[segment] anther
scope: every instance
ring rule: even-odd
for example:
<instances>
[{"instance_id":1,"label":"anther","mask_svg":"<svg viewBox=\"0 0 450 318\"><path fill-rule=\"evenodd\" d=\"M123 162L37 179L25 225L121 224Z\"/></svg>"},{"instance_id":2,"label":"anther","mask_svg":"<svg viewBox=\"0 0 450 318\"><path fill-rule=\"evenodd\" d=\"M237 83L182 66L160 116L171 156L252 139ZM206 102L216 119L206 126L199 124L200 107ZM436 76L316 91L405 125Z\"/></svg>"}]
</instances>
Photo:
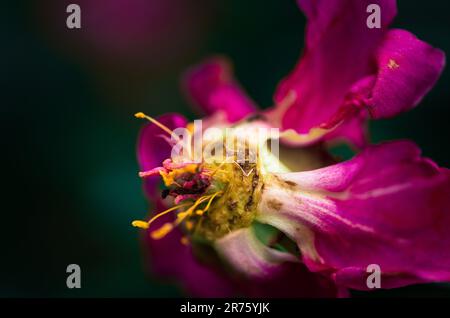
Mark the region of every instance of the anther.
<instances>
[{"instance_id":1,"label":"anther","mask_svg":"<svg viewBox=\"0 0 450 318\"><path fill-rule=\"evenodd\" d=\"M132 222L132 226L137 227L143 229L148 229L149 227L149 226L148 222L143 221L139 220L136 220Z\"/></svg>"}]
</instances>

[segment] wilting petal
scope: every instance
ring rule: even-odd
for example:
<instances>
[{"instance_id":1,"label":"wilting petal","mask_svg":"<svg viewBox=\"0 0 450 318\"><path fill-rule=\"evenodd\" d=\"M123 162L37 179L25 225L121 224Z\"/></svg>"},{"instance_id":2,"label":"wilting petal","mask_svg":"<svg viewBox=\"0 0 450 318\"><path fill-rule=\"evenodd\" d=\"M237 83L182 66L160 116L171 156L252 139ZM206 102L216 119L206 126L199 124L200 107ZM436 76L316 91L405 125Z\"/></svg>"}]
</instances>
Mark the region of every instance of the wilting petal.
<instances>
[{"instance_id":1,"label":"wilting petal","mask_svg":"<svg viewBox=\"0 0 450 318\"><path fill-rule=\"evenodd\" d=\"M137 156L141 171L147 171L155 168L161 166L164 160L170 157L172 147L168 142L165 137L170 137L160 128L153 124L149 123L143 127L138 138L137 151ZM187 120L182 115L176 114L166 114L157 118L158 121L172 130L178 128L186 126ZM156 177L154 178L150 177L145 179L145 189L147 194L151 197L155 195L155 189L157 184L160 180Z\"/></svg>"},{"instance_id":2,"label":"wilting petal","mask_svg":"<svg viewBox=\"0 0 450 318\"><path fill-rule=\"evenodd\" d=\"M235 122L254 112L256 107L252 100L248 97L233 77L231 65L224 58L213 58L200 65L193 68L186 74L185 81L185 87L188 95L194 104L199 107L202 112L208 116L221 111L226 113L229 122Z\"/></svg>"},{"instance_id":3,"label":"wilting petal","mask_svg":"<svg viewBox=\"0 0 450 318\"><path fill-rule=\"evenodd\" d=\"M305 51L300 61L292 73L280 83L274 97L277 107L272 115L285 130L291 128L302 134L310 134L311 130L324 125L326 126L343 104L346 97L355 83L372 73L373 69L371 64L374 52L382 40L387 26L391 21L396 13L395 0L386 0L376 2L381 6L382 29L369 29L366 24L367 16L366 7L373 2L369 0L321 1L304 0L298 2L308 19ZM324 134L319 134L316 130L314 139L320 139ZM306 138L305 142L312 142Z\"/></svg>"},{"instance_id":4,"label":"wilting petal","mask_svg":"<svg viewBox=\"0 0 450 318\"><path fill-rule=\"evenodd\" d=\"M252 297L264 297L277 298L282 297L295 298L313 298L318 297L322 298L349 297L347 292L344 288L339 289L332 281L315 273L310 272L303 264L299 263L286 262L280 265L280 270L265 279L257 280L250 280L240 279L240 289L244 295Z\"/></svg>"},{"instance_id":5,"label":"wilting petal","mask_svg":"<svg viewBox=\"0 0 450 318\"><path fill-rule=\"evenodd\" d=\"M432 161L420 157L420 151L413 143L403 141L383 144L369 148L351 160L335 165L313 171L275 175L273 181L265 185L258 219L276 227L296 241L300 248L306 265L313 271L321 271L331 275L337 283L351 288L366 289L366 267L371 264L380 265L382 273L382 287L397 287L416 282L429 282L450 281L450 175L449 170L437 167Z\"/></svg>"},{"instance_id":6,"label":"wilting petal","mask_svg":"<svg viewBox=\"0 0 450 318\"><path fill-rule=\"evenodd\" d=\"M367 145L368 138L367 125L368 112L364 111L363 108L366 107L367 98L370 94L375 82L375 75L371 75L363 78L354 83L346 96L342 105L334 115L330 119L327 123L322 124L322 128L330 129L330 132L324 136L324 140L332 142L339 141L344 141L360 149Z\"/></svg>"},{"instance_id":7,"label":"wilting petal","mask_svg":"<svg viewBox=\"0 0 450 318\"><path fill-rule=\"evenodd\" d=\"M216 267L201 263L195 254L191 245L186 246L180 242L182 235L181 229L175 229L161 240L153 240L147 231L145 238L146 248L151 266L151 271L159 277L175 281L180 284L183 290L192 296L201 297L226 297L243 295L251 297L326 297L347 296L345 289L337 289L333 282L318 275L308 271L304 265L297 262L291 262L291 256L287 257L288 262L278 264L277 270L272 271L270 275L262 277L258 276L238 276L227 274ZM173 217L164 215L158 223L162 223L173 221ZM158 201L159 210L166 209L160 200Z\"/></svg>"},{"instance_id":8,"label":"wilting petal","mask_svg":"<svg viewBox=\"0 0 450 318\"><path fill-rule=\"evenodd\" d=\"M445 62L445 54L441 51L418 39L412 34L403 30L390 30L377 54L378 73L376 82L369 103L371 114L374 118L384 118L393 116L399 113L410 109L417 105L423 97L432 87L436 82L442 72Z\"/></svg>"},{"instance_id":9,"label":"wilting petal","mask_svg":"<svg viewBox=\"0 0 450 318\"><path fill-rule=\"evenodd\" d=\"M235 278L235 284L243 295L254 297L328 297L345 296L346 292L342 289L338 290L332 282L308 271L303 264L299 263L298 257L288 253L279 251L264 245L255 235L252 228L245 228L231 233L216 242L216 249L225 261L236 271L241 275Z\"/></svg>"},{"instance_id":10,"label":"wilting petal","mask_svg":"<svg viewBox=\"0 0 450 318\"><path fill-rule=\"evenodd\" d=\"M149 255L152 272L163 278L170 279L179 283L186 292L191 296L204 297L223 297L235 295L236 291L229 278L217 269L201 263L196 259L191 246L188 246L181 243L182 233L180 229L176 228L161 240L155 240L150 237L149 232L145 232L145 237L146 249ZM174 220L173 216L162 216L157 224L163 224ZM159 200L157 205L160 211L166 208Z\"/></svg>"},{"instance_id":11,"label":"wilting petal","mask_svg":"<svg viewBox=\"0 0 450 318\"><path fill-rule=\"evenodd\" d=\"M216 241L215 246L222 258L230 264L237 270L251 277L267 277L280 270L280 265L285 262L296 262L300 261L294 255L276 250L265 245L259 241L251 228L246 228L237 230Z\"/></svg>"}]
</instances>

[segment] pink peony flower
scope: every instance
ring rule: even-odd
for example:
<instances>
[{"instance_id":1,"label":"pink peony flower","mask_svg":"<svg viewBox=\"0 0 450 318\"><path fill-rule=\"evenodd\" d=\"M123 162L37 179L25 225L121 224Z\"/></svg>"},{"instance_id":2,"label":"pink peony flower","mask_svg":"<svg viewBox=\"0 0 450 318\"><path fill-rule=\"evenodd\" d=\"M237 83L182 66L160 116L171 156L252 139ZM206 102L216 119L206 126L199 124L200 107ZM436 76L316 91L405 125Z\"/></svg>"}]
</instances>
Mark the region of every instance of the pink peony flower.
<instances>
[{"instance_id":1,"label":"pink peony flower","mask_svg":"<svg viewBox=\"0 0 450 318\"><path fill-rule=\"evenodd\" d=\"M255 138L238 140L250 154L252 144L263 145L256 153L256 162L187 161L177 162L170 158L173 145L163 134L180 127L193 128L182 115L166 114L156 120L141 113L136 116L152 121L141 132L138 143L138 158L147 196L159 212L146 221L134 221L133 225L147 230L146 240L153 270L158 274L179 281L186 291L195 296L229 296L233 295L319 297L345 296L347 288L366 290L367 267L374 263L380 267L382 288L393 288L417 283L450 281L450 171L421 156L416 145L408 141L399 141L367 146L363 131L365 120L389 117L414 107L437 80L444 64L444 54L404 31L386 29L396 12L395 1L379 1L383 14L383 28L376 30L365 27L367 1L357 0L302 1L298 3L308 18L305 53L293 73L280 83L275 96L275 107L261 112L233 78L230 65L223 58L214 58L188 72L184 85L191 101L206 115L203 128L216 127L221 131L231 126L240 128ZM352 159L338 163L327 153L323 141L343 138L364 149ZM280 158L273 157L253 132L261 127L281 127L283 142L291 146L280 145ZM162 180L165 188L161 191L157 184ZM218 137L211 137L209 141L214 143Z\"/></svg>"}]
</instances>

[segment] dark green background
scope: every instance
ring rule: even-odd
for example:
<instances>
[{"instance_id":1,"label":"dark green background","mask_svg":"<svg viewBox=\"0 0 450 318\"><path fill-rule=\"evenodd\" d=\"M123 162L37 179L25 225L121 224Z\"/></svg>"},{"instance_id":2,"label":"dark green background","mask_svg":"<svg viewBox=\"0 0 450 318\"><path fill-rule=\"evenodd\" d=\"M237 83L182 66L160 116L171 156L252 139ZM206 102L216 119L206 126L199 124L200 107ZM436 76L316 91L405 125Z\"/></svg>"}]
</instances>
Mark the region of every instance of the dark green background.
<instances>
[{"instance_id":1,"label":"dark green background","mask_svg":"<svg viewBox=\"0 0 450 318\"><path fill-rule=\"evenodd\" d=\"M143 66L132 59L124 61L105 50L101 53L92 51L72 32L81 32L65 28L65 12L61 10L59 20L46 14L57 1L4 1L0 12L2 41L1 60L2 179L0 275L0 297L65 297L168 296L179 295L176 288L147 275L136 229L130 227L130 221L145 215L147 204L142 194L135 154L136 137L142 122L131 116L139 110L154 116L169 111L177 111L194 118L179 89L179 76L187 67L210 55L219 53L229 56L234 63L237 76L252 97L263 107L270 105L275 85L295 65L302 47L305 20L293 0L225 0L221 1L190 1L195 12L200 12L196 40L178 47L176 56L163 63L149 51L144 53L152 63ZM450 106L450 71L447 67L439 82L418 108L391 120L371 124L373 141L403 138L411 138L419 144L425 155L448 167L450 160L448 144ZM450 53L450 2L441 0L401 0L395 26L408 29L424 40ZM443 286L416 286L400 290L375 292L370 295L450 295L450 288ZM70 290L65 287L66 266L71 263L79 264L82 269L82 289ZM178 41L177 36L171 36L168 41Z\"/></svg>"}]
</instances>

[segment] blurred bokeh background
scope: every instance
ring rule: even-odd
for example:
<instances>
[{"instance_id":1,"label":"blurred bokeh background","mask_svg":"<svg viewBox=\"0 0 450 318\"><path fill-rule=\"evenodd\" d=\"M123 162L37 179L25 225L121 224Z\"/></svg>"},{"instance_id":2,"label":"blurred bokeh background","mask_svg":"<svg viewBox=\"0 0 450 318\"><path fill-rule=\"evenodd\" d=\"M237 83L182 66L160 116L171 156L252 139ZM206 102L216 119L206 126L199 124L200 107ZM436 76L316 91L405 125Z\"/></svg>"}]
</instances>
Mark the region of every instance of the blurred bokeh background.
<instances>
[{"instance_id":1,"label":"blurred bokeh background","mask_svg":"<svg viewBox=\"0 0 450 318\"><path fill-rule=\"evenodd\" d=\"M2 178L0 274L0 297L158 297L182 295L174 283L160 281L148 274L137 232L129 222L146 214L147 205L142 192L135 155L136 137L142 122L133 117L134 112L143 111L155 116L168 111L177 111L194 118L179 89L180 76L186 68L213 54L224 54L234 62L236 75L252 97L263 107L270 106L275 85L295 64L302 48L305 19L292 0L99 0L42 0L38 1L8 1L1 4L0 17L2 41L1 58L1 78ZM450 69L447 68L437 85L417 109L391 120L372 123L371 128L373 141L411 137L421 146L425 155L431 157L442 166L450 166L449 134L450 98ZM450 2L439 0L401 0L395 26L408 29L421 38L450 54ZM417 296L450 295L450 288L444 285L427 285L373 293L370 297L388 295ZM66 288L66 266L72 263L80 264L82 272L82 289L72 290ZM70 30L66 26L66 8L69 3L80 4L82 12L82 28Z\"/></svg>"}]
</instances>

